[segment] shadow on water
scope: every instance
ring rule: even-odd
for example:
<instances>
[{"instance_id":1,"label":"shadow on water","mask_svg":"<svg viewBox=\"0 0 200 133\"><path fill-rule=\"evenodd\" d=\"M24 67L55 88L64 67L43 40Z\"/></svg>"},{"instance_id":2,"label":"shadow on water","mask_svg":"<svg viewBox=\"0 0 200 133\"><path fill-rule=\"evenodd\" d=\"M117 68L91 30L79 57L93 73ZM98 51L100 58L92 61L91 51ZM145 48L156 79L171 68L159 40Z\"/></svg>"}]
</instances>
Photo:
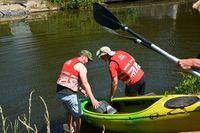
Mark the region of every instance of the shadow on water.
<instances>
[{"instance_id":1,"label":"shadow on water","mask_svg":"<svg viewBox=\"0 0 200 133\"><path fill-rule=\"evenodd\" d=\"M35 97L41 95L46 102L49 110L53 132L58 132L60 125L64 123L65 119L65 111L61 104L56 97L55 89L55 85L59 72L64 61L77 55L78 52L83 49L90 49L94 55L97 49L102 46L106 45L115 50L121 49L126 51L133 55L139 64L141 65L145 72L147 84L146 92L154 92L158 94L162 94L166 91L172 91L173 86L180 82L182 79L175 64L165 58L142 46L137 45L130 41L112 35L103 30L94 20L91 11L60 11L58 12L32 14L21 20L5 22L0 22L0 65L0 104L11 120L16 119L18 115L24 114L28 114L28 100L30 92L35 89ZM192 9L192 2L176 2L162 2L151 4L137 5L128 3L124 4L112 4L108 6L113 13L124 23L135 31L171 54L180 58L195 57L199 52L200 47L199 43L200 25L200 19L198 11ZM88 64L88 77L95 96L99 98L103 98L107 97L109 92L110 80L108 70L106 64L95 57L94 62ZM43 107L37 99L37 98L32 100L33 104L32 121L38 125L43 133L45 130L43 111ZM101 132L99 129L84 123L82 127L83 131L90 131ZM124 94L117 89L116 96L123 96ZM120 83L121 90L124 91L124 85Z\"/></svg>"},{"instance_id":2,"label":"shadow on water","mask_svg":"<svg viewBox=\"0 0 200 133\"><path fill-rule=\"evenodd\" d=\"M89 132L102 133L104 131L103 128L97 127L86 122L87 121L82 121L80 132L81 133ZM56 119L56 122L51 121L52 125L51 123L52 128L51 129L51 133L62 133L64 132L63 127L63 121L58 122ZM40 132L46 132L46 127L45 125L41 128ZM116 132L105 130L106 133L119 133L121 132Z\"/></svg>"}]
</instances>

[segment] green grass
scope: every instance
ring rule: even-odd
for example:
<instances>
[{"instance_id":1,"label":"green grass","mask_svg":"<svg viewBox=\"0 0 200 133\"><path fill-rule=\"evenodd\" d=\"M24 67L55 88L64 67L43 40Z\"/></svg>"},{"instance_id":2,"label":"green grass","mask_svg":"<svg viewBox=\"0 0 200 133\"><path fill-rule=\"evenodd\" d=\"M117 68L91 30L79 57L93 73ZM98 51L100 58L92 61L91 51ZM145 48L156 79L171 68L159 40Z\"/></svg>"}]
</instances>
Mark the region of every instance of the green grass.
<instances>
[{"instance_id":1,"label":"green grass","mask_svg":"<svg viewBox=\"0 0 200 133\"><path fill-rule=\"evenodd\" d=\"M101 4L105 1L103 0L42 0L41 3L39 3L37 4L47 3L46 6L50 8L54 6L54 5L59 6L60 6L64 9L90 9L92 8L92 4L95 2L97 2ZM0 0L0 3L4 4L8 4L11 2L7 0ZM49 4L50 3L52 4Z\"/></svg>"},{"instance_id":2,"label":"green grass","mask_svg":"<svg viewBox=\"0 0 200 133\"><path fill-rule=\"evenodd\" d=\"M62 4L60 5L65 9L88 9L92 8L92 4L95 2L101 3L105 2L102 0L51 0L52 3Z\"/></svg>"},{"instance_id":3,"label":"green grass","mask_svg":"<svg viewBox=\"0 0 200 133\"><path fill-rule=\"evenodd\" d=\"M174 89L176 91L173 91L177 94L199 94L200 92L200 78L191 76L192 75L185 75L184 78L184 80L177 85Z\"/></svg>"}]
</instances>

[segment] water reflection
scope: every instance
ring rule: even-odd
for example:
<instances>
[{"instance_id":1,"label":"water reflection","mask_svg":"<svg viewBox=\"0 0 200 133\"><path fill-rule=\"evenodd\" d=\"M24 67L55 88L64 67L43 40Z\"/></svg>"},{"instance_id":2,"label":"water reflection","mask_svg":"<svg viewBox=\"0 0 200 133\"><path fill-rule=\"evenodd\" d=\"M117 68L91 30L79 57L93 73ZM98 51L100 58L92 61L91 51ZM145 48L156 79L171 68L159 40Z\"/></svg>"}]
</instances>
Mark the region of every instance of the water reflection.
<instances>
[{"instance_id":1,"label":"water reflection","mask_svg":"<svg viewBox=\"0 0 200 133\"><path fill-rule=\"evenodd\" d=\"M140 15L146 17L144 16L148 16L158 19L164 19L162 18L167 16L175 20L177 15L178 9L178 5L176 2L175 4L165 5L167 4L154 5L148 6L141 8L140 9Z\"/></svg>"},{"instance_id":2,"label":"water reflection","mask_svg":"<svg viewBox=\"0 0 200 133\"><path fill-rule=\"evenodd\" d=\"M173 8L169 10L168 15L169 17L170 15L172 19L176 19L178 8L178 4L174 4L174 6L173 4L171 8Z\"/></svg>"},{"instance_id":3,"label":"water reflection","mask_svg":"<svg viewBox=\"0 0 200 133\"><path fill-rule=\"evenodd\" d=\"M9 22L10 31L11 29L11 34L15 36L26 35L28 36L32 34L31 29L30 31L30 27L28 23L24 21L14 21L10 23Z\"/></svg>"}]
</instances>

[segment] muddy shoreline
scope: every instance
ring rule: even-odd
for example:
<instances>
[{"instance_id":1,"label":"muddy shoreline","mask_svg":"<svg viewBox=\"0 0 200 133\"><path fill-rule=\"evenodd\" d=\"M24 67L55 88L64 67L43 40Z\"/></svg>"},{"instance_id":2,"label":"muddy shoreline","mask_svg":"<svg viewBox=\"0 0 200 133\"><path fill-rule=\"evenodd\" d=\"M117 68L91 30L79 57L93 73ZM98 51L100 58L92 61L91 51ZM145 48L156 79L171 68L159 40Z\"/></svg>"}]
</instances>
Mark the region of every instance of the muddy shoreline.
<instances>
[{"instance_id":1,"label":"muddy shoreline","mask_svg":"<svg viewBox=\"0 0 200 133\"><path fill-rule=\"evenodd\" d=\"M1 21L5 20L2 18L9 18L13 19L13 18L22 16L27 15L32 13L41 12L52 11L59 10L62 8L59 5L53 4L47 1L36 1L32 0L25 3L12 3L6 4L0 3L0 21Z\"/></svg>"}]
</instances>

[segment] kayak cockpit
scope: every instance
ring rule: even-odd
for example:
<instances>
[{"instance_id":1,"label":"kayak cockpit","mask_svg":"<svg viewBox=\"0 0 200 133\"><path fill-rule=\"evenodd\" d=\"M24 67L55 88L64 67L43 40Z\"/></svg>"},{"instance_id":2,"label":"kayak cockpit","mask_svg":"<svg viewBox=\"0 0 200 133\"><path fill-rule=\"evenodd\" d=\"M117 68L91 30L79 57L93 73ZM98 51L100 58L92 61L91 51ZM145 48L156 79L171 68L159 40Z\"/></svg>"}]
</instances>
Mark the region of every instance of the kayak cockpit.
<instances>
[{"instance_id":1,"label":"kayak cockpit","mask_svg":"<svg viewBox=\"0 0 200 133\"><path fill-rule=\"evenodd\" d=\"M136 99L131 99L121 98L123 99L118 98L114 99L111 104L112 107L116 109L118 114L130 113L142 111L142 110L146 109L159 100L162 97L157 97L159 98L152 98ZM89 103L85 104L85 109L92 112L96 112L95 111L92 106L91 102L87 102Z\"/></svg>"},{"instance_id":2,"label":"kayak cockpit","mask_svg":"<svg viewBox=\"0 0 200 133\"><path fill-rule=\"evenodd\" d=\"M143 100L133 100L125 101L127 100L117 101L113 101L112 105L118 112L119 113L129 113L138 112L143 110L149 107L157 101L160 99L145 99Z\"/></svg>"}]
</instances>

